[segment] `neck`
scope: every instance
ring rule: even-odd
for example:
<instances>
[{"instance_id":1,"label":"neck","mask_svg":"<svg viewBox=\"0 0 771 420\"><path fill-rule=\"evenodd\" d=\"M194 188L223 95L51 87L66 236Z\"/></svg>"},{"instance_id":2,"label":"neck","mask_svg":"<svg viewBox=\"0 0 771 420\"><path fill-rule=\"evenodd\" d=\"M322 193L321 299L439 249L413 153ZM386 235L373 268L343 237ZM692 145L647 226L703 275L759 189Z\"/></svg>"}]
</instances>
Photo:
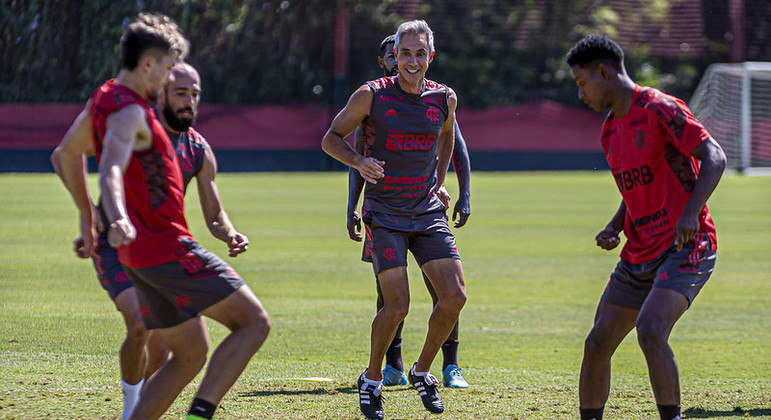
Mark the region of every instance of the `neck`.
<instances>
[{"instance_id":1,"label":"neck","mask_svg":"<svg viewBox=\"0 0 771 420\"><path fill-rule=\"evenodd\" d=\"M403 77L399 73L397 80L401 89L408 93L413 94L421 94L423 89L424 79L422 76L416 82L412 82Z\"/></svg>"},{"instance_id":2,"label":"neck","mask_svg":"<svg viewBox=\"0 0 771 420\"><path fill-rule=\"evenodd\" d=\"M616 92L612 101L611 107L616 117L621 118L625 116L630 110L634 93L635 84L625 73L618 75Z\"/></svg>"},{"instance_id":3,"label":"neck","mask_svg":"<svg viewBox=\"0 0 771 420\"><path fill-rule=\"evenodd\" d=\"M145 92L144 85L137 75L133 72L129 70L125 69L121 69L116 77L116 83L123 86L127 87L132 90L138 94L146 101L150 100L149 99L146 94L142 93Z\"/></svg>"}]
</instances>

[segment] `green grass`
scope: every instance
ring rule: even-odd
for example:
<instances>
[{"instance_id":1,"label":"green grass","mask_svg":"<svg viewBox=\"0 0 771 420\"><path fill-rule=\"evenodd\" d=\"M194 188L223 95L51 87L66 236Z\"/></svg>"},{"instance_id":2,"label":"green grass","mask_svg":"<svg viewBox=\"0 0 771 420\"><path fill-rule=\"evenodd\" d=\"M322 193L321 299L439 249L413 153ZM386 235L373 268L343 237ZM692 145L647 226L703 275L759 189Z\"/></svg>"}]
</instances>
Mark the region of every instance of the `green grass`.
<instances>
[{"instance_id":1,"label":"green grass","mask_svg":"<svg viewBox=\"0 0 771 420\"><path fill-rule=\"evenodd\" d=\"M467 226L455 231L466 274L469 301L461 316L460 361L471 387L467 390L441 390L447 409L444 419L577 419L577 384L583 341L591 326L594 309L619 253L597 249L592 238L616 210L620 199L609 173L474 173L471 218ZM250 251L231 262L266 305L274 323L271 336L217 410L219 419L360 419L354 381L368 360L369 330L375 307L375 289L371 267L359 261L361 245L348 240L345 228L346 174L341 173L303 173L221 174L217 179L227 210L239 230L251 237ZM119 418L121 404L117 351L124 334L123 321L96 280L91 263L75 258L70 245L78 230L74 206L54 174L26 175L0 175L0 418ZM771 178L726 176L709 203L718 228L719 253L715 274L676 327L671 340L680 365L685 418L771 418L771 217ZM612 386L605 417L613 419L657 419L645 363L632 332L614 355ZM404 332L404 355L407 364L415 360L423 340L431 302L414 262L410 260L412 306ZM385 404L387 418L430 418L412 388L387 388ZM195 236L207 248L224 256L224 246L209 235L202 222L194 187L187 201L188 220ZM174 403L165 418L182 418L196 389L191 384ZM214 345L226 335L223 327L208 322ZM331 382L307 382L290 379L300 377L329 377Z\"/></svg>"}]
</instances>

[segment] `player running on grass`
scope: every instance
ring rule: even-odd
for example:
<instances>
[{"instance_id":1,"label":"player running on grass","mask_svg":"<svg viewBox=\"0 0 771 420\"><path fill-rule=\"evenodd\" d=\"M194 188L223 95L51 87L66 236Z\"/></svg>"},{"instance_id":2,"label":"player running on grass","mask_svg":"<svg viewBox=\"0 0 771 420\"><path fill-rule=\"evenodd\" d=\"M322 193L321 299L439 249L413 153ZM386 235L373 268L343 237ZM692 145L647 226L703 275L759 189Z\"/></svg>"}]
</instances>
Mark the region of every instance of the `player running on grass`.
<instances>
[{"instance_id":1,"label":"player running on grass","mask_svg":"<svg viewBox=\"0 0 771 420\"><path fill-rule=\"evenodd\" d=\"M452 156L452 161L458 180L460 197L454 206L453 219L457 228L464 226L470 214L470 162L467 148L456 121L454 126L455 134L455 145ZM448 387L459 388L467 388L468 384L460 373L461 369L458 365L458 348L459 344L458 323L457 321L450 335L442 346L443 358L443 384ZM404 371L401 348L403 321L398 327L394 338L385 354L386 364L383 370L383 385L387 386L408 384L408 379ZM347 213L347 227L350 239L361 242L361 219L356 210L365 181L356 169L352 167L349 170L349 195ZM395 76L398 72L394 49L395 35L389 35L380 44L379 66L384 70L385 76ZM355 132L355 150L360 154L364 154L364 145L375 140L366 138L367 132L371 138L374 133L363 129L367 123L367 119ZM426 274L421 272L426 286L432 298L434 307L439 299ZM383 298L379 283L377 283L377 310L383 307ZM362 260L368 262L373 261L365 243Z\"/></svg>"},{"instance_id":2,"label":"player running on grass","mask_svg":"<svg viewBox=\"0 0 771 420\"><path fill-rule=\"evenodd\" d=\"M107 235L110 245L118 247L120 261L133 282L147 328L158 328L172 356L144 386L141 397L130 418L141 419L160 417L184 387L205 365L208 347L208 334L200 314L206 315L225 325L232 331L215 351L190 409L189 419L211 418L218 403L235 381L267 336L270 325L266 312L259 301L230 266L198 245L187 230L183 209L183 177L171 142L148 102L155 100L174 64L186 52L187 42L166 16L142 14L128 26L121 40L121 70L116 79L107 82L94 93L79 121L87 120L94 133L94 145L100 169L101 203L106 217ZM84 239L83 254L91 254L96 236L94 218L85 189L83 159L82 155L72 157L73 183L64 182L72 192L85 221L80 229Z\"/></svg>"},{"instance_id":3,"label":"player running on grass","mask_svg":"<svg viewBox=\"0 0 771 420\"><path fill-rule=\"evenodd\" d=\"M598 306L593 327L586 340L579 387L581 419L601 419L609 393L611 357L619 344L632 329L636 327L638 341L646 359L655 399L661 420L681 419L678 365L667 341L675 323L691 304L712 273L716 258L716 231L706 202L721 178L726 159L722 149L690 111L683 101L652 88L637 85L628 76L623 61L623 52L619 45L606 36L590 35L579 41L568 53L567 60L579 91L579 98L598 111L611 108L601 132L601 143L622 198L620 207L609 223L596 237L597 245L606 250L614 249L620 242L619 234L622 230L627 239L617 264Z\"/></svg>"},{"instance_id":4,"label":"player running on grass","mask_svg":"<svg viewBox=\"0 0 771 420\"><path fill-rule=\"evenodd\" d=\"M322 141L322 148L329 154L347 165L355 167L367 182L364 194L363 219L370 244L373 266L382 291L384 304L372 322L370 364L358 379L360 410L369 419L382 419L382 371L384 355L409 307L409 289L406 266L408 249L412 252L421 268L428 276L439 298L430 318L425 342L418 360L409 371L408 380L418 391L425 407L432 412L442 412L444 408L437 391L437 379L429 373L432 361L451 331L466 300L465 284L459 255L445 216L450 200L443 184L453 149L456 94L448 87L425 79L425 74L434 55L433 33L424 20L402 22L396 33L396 54L399 70L398 75L368 82L357 89L341 112L336 116ZM368 129L375 131L374 142L365 146L365 155L358 154L343 139L366 119L370 122Z\"/></svg>"},{"instance_id":5,"label":"player running on grass","mask_svg":"<svg viewBox=\"0 0 771 420\"><path fill-rule=\"evenodd\" d=\"M217 170L216 158L207 142L192 126L196 118L201 90L200 76L193 67L185 63L178 63L173 67L156 107L156 114L175 146L177 157L186 187L195 176L197 183L201 205L207 225L214 236L229 245L229 253L233 258L247 249L249 239L235 230L222 205L214 178ZM102 285L108 292L125 318L133 322L127 322L128 335L121 349L121 369L138 372L147 378L168 360L168 352L158 332L147 334L136 299L134 287L118 260L117 250L109 246L105 229L98 231L98 246L94 247L92 259ZM60 174L64 170L60 164L62 154L93 155L89 115L84 115L70 130L52 156L52 161ZM124 373L122 383L124 395L124 406L122 418L127 418L136 403L143 380L135 385L128 384ZM79 256L86 258L83 237L75 241ZM143 336L147 338L147 352L145 357ZM131 340L143 343L135 346ZM125 357L124 352L133 357Z\"/></svg>"}]
</instances>

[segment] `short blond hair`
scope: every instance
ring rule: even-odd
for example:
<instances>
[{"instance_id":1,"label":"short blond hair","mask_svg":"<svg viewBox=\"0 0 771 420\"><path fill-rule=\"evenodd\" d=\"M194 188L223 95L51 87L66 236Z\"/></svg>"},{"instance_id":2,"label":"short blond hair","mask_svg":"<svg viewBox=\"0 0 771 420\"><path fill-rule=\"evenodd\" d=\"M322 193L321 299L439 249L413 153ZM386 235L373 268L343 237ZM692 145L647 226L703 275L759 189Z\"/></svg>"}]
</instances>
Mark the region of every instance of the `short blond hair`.
<instances>
[{"instance_id":1,"label":"short blond hair","mask_svg":"<svg viewBox=\"0 0 771 420\"><path fill-rule=\"evenodd\" d=\"M157 50L181 60L187 55L189 48L189 43L182 33L179 27L172 19L162 14L140 13L136 19L127 25L120 42L121 51L120 60L120 67L132 70L137 67L140 57L152 50Z\"/></svg>"}]
</instances>

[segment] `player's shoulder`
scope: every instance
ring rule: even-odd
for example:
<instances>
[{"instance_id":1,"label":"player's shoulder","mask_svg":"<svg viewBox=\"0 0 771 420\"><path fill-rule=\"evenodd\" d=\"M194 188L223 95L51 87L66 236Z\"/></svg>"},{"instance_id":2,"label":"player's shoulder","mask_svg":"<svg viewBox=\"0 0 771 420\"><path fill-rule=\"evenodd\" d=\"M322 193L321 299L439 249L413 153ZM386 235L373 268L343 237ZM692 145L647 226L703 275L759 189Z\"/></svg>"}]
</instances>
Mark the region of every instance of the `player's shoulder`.
<instances>
[{"instance_id":1,"label":"player's shoulder","mask_svg":"<svg viewBox=\"0 0 771 420\"><path fill-rule=\"evenodd\" d=\"M672 132L678 138L680 138L687 123L688 123L690 111L685 103L680 99L654 88L641 86L634 104L644 110L653 114L661 120Z\"/></svg>"},{"instance_id":2,"label":"player's shoulder","mask_svg":"<svg viewBox=\"0 0 771 420\"><path fill-rule=\"evenodd\" d=\"M116 109L126 107L130 105L137 104L141 105L145 103L134 91L127 87L116 83L116 79L111 79L106 82L97 88L90 98L92 105L107 109Z\"/></svg>"},{"instance_id":3,"label":"player's shoulder","mask_svg":"<svg viewBox=\"0 0 771 420\"><path fill-rule=\"evenodd\" d=\"M672 95L667 94L655 88L643 86L639 86L639 91L634 104L639 107L650 110L659 114L663 114L675 115L683 112L687 109L687 105L680 99Z\"/></svg>"},{"instance_id":4,"label":"player's shoulder","mask_svg":"<svg viewBox=\"0 0 771 420\"><path fill-rule=\"evenodd\" d=\"M379 90L387 88L394 85L396 81L396 76L387 76L381 78L369 81L366 84L374 90Z\"/></svg>"},{"instance_id":5,"label":"player's shoulder","mask_svg":"<svg viewBox=\"0 0 771 420\"><path fill-rule=\"evenodd\" d=\"M425 84L426 90L437 91L452 91L452 90L449 86L429 79L425 79Z\"/></svg>"},{"instance_id":6,"label":"player's shoulder","mask_svg":"<svg viewBox=\"0 0 771 420\"><path fill-rule=\"evenodd\" d=\"M206 146L208 143L203 135L198 132L197 130L192 127L188 127L187 133L192 142Z\"/></svg>"}]
</instances>

